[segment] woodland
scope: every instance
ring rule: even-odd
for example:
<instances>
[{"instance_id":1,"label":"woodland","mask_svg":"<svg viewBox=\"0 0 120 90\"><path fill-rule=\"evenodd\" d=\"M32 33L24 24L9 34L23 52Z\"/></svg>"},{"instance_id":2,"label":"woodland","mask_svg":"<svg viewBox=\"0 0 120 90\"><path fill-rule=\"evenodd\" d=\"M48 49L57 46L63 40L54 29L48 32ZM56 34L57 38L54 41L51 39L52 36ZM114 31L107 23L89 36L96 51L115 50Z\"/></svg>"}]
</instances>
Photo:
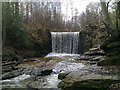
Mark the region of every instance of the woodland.
<instances>
[{"instance_id":1,"label":"woodland","mask_svg":"<svg viewBox=\"0 0 120 90\"><path fill-rule=\"evenodd\" d=\"M60 2L2 2L2 59L3 73L9 72L12 71L16 70L17 65L24 61L24 60L28 59L28 62L32 58L42 58L52 51L51 38L51 33L49 32L79 32L84 33L85 38L84 43L84 51L83 55L92 48L93 48L98 45L100 45L100 49L104 50L104 60L100 61L97 65L100 66L119 67L120 63L120 1L116 2L113 0L109 0L105 2L101 0L99 1L101 2L92 2L90 3L86 6L86 10L79 14L79 13L76 7L75 9L72 4L73 3L69 4L66 3L66 9L67 11L70 6L71 8L71 17L65 17L64 13L62 13L62 3ZM87 89L80 89L83 90L120 90L118 89L106 89L107 84L108 85L109 85L115 82L120 83L119 78L118 81L114 81L110 80L108 84L106 80L107 79L104 79L97 82L93 80L84 82L78 81L74 83L72 83L73 86L65 81L62 82L57 86L66 90L79 90L80 87L87 87ZM52 58L48 58L46 59L42 59L42 60L46 62L47 60ZM66 12L66 15L69 16L69 12ZM11 65L5 68L3 67L7 65ZM101 86L104 82L106 86ZM12 70L10 69L12 66ZM120 72L119 68L118 71ZM71 0L69 0L70 3ZM103 89L100 88L103 87ZM42 62L41 60L39 61Z\"/></svg>"}]
</instances>

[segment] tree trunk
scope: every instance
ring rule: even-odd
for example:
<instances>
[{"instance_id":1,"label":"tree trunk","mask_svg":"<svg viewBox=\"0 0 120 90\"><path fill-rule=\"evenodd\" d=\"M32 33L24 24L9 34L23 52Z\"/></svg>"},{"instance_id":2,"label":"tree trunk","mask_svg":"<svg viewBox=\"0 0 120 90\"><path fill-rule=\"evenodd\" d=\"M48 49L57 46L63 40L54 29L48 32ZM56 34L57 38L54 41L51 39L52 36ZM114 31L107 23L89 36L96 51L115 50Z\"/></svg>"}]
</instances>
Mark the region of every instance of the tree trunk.
<instances>
[{"instance_id":1,"label":"tree trunk","mask_svg":"<svg viewBox=\"0 0 120 90\"><path fill-rule=\"evenodd\" d=\"M103 0L100 0L101 2L102 11L105 16L106 25L107 25L108 32L109 36L112 32L111 32L113 24L112 23L111 19L109 15L108 9L108 5L107 7L108 3L107 5L106 2L101 1Z\"/></svg>"}]
</instances>

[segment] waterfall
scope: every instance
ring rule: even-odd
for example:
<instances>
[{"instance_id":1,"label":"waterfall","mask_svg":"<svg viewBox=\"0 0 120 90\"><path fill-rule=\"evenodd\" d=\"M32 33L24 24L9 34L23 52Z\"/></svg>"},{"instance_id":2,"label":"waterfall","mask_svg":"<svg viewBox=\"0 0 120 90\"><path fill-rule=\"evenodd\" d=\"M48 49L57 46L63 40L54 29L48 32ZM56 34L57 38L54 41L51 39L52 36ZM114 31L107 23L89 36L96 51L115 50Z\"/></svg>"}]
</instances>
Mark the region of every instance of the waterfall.
<instances>
[{"instance_id":1,"label":"waterfall","mask_svg":"<svg viewBox=\"0 0 120 90\"><path fill-rule=\"evenodd\" d=\"M74 54L78 54L79 50L79 32L51 32L52 44L52 52L55 53L63 53Z\"/></svg>"}]
</instances>

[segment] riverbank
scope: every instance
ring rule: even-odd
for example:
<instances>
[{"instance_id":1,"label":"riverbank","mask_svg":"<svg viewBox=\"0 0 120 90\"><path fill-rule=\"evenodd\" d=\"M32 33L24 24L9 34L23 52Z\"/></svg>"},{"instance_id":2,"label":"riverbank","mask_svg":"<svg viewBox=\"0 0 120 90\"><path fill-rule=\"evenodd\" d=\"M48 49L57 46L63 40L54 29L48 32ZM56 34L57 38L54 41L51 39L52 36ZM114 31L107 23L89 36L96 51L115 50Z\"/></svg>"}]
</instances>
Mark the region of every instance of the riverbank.
<instances>
[{"instance_id":1,"label":"riverbank","mask_svg":"<svg viewBox=\"0 0 120 90\"><path fill-rule=\"evenodd\" d=\"M103 50L102 50L98 48L93 48L91 49L78 59L77 60L82 61L84 61L82 62L87 61L85 68L83 68L77 71L73 71L67 74L65 73L60 74L59 77L59 78L63 80L58 84L58 87L63 89L64 90L80 90L78 89L83 90L119 90L120 88L120 84L119 86L120 80L120 66L114 66L116 65L109 66L111 65L105 65L105 67L102 63L102 65L98 64L102 62L107 60L105 58L106 56Z\"/></svg>"},{"instance_id":2,"label":"riverbank","mask_svg":"<svg viewBox=\"0 0 120 90\"><path fill-rule=\"evenodd\" d=\"M48 55L44 57L28 58L24 59L24 57L21 62L16 64L15 63L14 70L13 70L6 72L3 73L2 78L1 84L3 84L3 88L38 88L36 89L43 88L61 88L64 90L79 90L79 88L85 90L108 90L106 89L115 90L112 88L118 84L118 85L116 88L119 90L120 77L120 67L118 66L101 66L98 64L105 60L106 55L104 51L102 49L98 48L91 48L90 50L83 55L79 55L59 54L48 54ZM8 63L4 65L9 65ZM109 82L109 83L107 82L108 80ZM103 85L104 83L104 87Z\"/></svg>"}]
</instances>

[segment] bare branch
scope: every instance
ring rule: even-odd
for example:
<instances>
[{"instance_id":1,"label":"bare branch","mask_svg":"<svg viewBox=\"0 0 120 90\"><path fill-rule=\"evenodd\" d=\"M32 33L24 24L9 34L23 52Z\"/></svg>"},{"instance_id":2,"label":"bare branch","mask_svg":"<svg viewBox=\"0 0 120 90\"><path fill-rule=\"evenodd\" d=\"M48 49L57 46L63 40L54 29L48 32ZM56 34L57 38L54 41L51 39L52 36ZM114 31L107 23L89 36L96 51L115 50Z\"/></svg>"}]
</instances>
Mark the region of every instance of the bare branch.
<instances>
[{"instance_id":1,"label":"bare branch","mask_svg":"<svg viewBox=\"0 0 120 90\"><path fill-rule=\"evenodd\" d=\"M112 1L110 0L107 2L107 9L109 7L109 3Z\"/></svg>"}]
</instances>

